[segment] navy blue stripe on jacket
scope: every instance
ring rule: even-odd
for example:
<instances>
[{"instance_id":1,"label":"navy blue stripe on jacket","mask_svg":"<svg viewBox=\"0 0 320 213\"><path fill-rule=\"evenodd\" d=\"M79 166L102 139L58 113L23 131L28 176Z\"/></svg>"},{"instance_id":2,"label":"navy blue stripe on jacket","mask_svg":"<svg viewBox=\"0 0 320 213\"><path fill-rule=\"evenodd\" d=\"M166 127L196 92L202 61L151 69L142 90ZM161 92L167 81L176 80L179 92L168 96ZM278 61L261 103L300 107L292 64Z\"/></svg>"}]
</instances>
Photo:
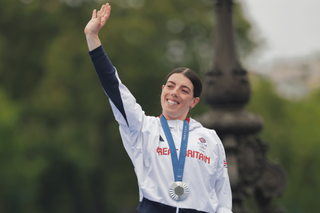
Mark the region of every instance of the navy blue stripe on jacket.
<instances>
[{"instance_id":1,"label":"navy blue stripe on jacket","mask_svg":"<svg viewBox=\"0 0 320 213\"><path fill-rule=\"evenodd\" d=\"M128 121L125 112L123 103L121 97L119 87L119 81L115 74L115 69L108 57L104 51L102 45L97 48L89 52L92 61L101 84L104 90L107 95L115 105L120 112L123 116L127 123L128 125Z\"/></svg>"}]
</instances>

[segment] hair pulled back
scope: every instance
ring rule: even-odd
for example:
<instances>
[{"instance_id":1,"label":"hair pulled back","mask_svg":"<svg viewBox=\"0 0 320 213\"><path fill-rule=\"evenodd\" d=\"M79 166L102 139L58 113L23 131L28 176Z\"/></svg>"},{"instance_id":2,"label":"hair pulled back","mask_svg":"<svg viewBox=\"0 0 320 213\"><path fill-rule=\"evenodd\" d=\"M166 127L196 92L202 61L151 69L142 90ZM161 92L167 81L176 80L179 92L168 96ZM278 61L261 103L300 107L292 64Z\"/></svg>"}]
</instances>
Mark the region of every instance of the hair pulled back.
<instances>
[{"instance_id":1,"label":"hair pulled back","mask_svg":"<svg viewBox=\"0 0 320 213\"><path fill-rule=\"evenodd\" d=\"M188 68L184 67L180 67L171 71L167 76L164 83L165 86L170 76L176 73L181 73L189 79L193 85L194 88L193 93L193 97L200 97L202 90L202 83L200 78L196 72Z\"/></svg>"}]
</instances>

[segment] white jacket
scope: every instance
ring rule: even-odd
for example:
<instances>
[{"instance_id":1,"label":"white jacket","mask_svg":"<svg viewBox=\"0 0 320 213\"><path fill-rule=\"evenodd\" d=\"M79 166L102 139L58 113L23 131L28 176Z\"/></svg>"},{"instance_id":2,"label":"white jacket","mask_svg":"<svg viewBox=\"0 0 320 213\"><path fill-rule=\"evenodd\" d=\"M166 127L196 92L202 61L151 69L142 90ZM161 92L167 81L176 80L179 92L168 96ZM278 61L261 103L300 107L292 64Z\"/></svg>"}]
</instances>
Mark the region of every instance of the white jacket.
<instances>
[{"instance_id":1,"label":"white jacket","mask_svg":"<svg viewBox=\"0 0 320 213\"><path fill-rule=\"evenodd\" d=\"M145 199L155 202L173 207L196 210L201 212L220 213L231 213L232 198L224 148L220 140L215 131L205 128L198 122L193 119L189 119L189 136L183 177L183 181L189 186L189 195L184 201L175 201L169 195L169 187L174 181L174 175L171 161L170 150L166 137L161 126L160 117L147 116L128 89L121 83L116 70L107 57L101 45L100 47L90 52L90 55L104 90L110 99L110 103L115 117L120 126L120 132L124 146L134 166L138 181L140 199L140 203ZM179 157L181 139L182 133L183 121L179 120L169 121L168 122L177 151Z\"/></svg>"}]
</instances>

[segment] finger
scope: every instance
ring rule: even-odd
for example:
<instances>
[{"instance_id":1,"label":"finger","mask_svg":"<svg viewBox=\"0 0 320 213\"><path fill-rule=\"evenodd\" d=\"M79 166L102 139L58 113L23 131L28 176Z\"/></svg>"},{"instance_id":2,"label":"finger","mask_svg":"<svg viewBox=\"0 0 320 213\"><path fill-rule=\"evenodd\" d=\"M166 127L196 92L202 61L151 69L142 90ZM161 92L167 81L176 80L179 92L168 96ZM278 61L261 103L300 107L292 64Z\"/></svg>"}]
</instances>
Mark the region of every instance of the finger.
<instances>
[{"instance_id":1,"label":"finger","mask_svg":"<svg viewBox=\"0 0 320 213\"><path fill-rule=\"evenodd\" d=\"M110 15L111 11L111 6L108 4L106 11L106 19L108 19Z\"/></svg>"},{"instance_id":2,"label":"finger","mask_svg":"<svg viewBox=\"0 0 320 213\"><path fill-rule=\"evenodd\" d=\"M108 2L107 4L106 4L102 6L100 12L99 10L101 17L101 25L103 26L106 22L108 19L110 14L110 10L111 8Z\"/></svg>"},{"instance_id":3,"label":"finger","mask_svg":"<svg viewBox=\"0 0 320 213\"><path fill-rule=\"evenodd\" d=\"M109 3L107 3L106 5L105 3L106 9L106 11L108 11L110 7Z\"/></svg>"},{"instance_id":4,"label":"finger","mask_svg":"<svg viewBox=\"0 0 320 213\"><path fill-rule=\"evenodd\" d=\"M110 5L106 10L106 11L103 17L103 22L105 23L108 19L110 15L111 9Z\"/></svg>"},{"instance_id":5,"label":"finger","mask_svg":"<svg viewBox=\"0 0 320 213\"><path fill-rule=\"evenodd\" d=\"M101 15L102 13L103 15L103 13L105 9L105 5L102 5L99 11Z\"/></svg>"},{"instance_id":6,"label":"finger","mask_svg":"<svg viewBox=\"0 0 320 213\"><path fill-rule=\"evenodd\" d=\"M103 15L105 15L107 11L107 7L105 6L103 10Z\"/></svg>"},{"instance_id":7,"label":"finger","mask_svg":"<svg viewBox=\"0 0 320 213\"><path fill-rule=\"evenodd\" d=\"M96 18L96 9L94 9L92 15L92 19Z\"/></svg>"},{"instance_id":8,"label":"finger","mask_svg":"<svg viewBox=\"0 0 320 213\"><path fill-rule=\"evenodd\" d=\"M100 9L97 13L96 19L97 18L99 21L101 18L101 12Z\"/></svg>"},{"instance_id":9,"label":"finger","mask_svg":"<svg viewBox=\"0 0 320 213\"><path fill-rule=\"evenodd\" d=\"M106 5L102 5L102 6L99 12L100 12L101 17L104 18L105 18L108 8L107 10L107 3Z\"/></svg>"},{"instance_id":10,"label":"finger","mask_svg":"<svg viewBox=\"0 0 320 213\"><path fill-rule=\"evenodd\" d=\"M108 3L104 5L103 4L103 8L102 12L103 16L105 15L108 9L108 5L110 5Z\"/></svg>"},{"instance_id":11,"label":"finger","mask_svg":"<svg viewBox=\"0 0 320 213\"><path fill-rule=\"evenodd\" d=\"M104 15L105 5L102 5L100 9L97 14L99 14L97 15L101 17L100 18Z\"/></svg>"}]
</instances>

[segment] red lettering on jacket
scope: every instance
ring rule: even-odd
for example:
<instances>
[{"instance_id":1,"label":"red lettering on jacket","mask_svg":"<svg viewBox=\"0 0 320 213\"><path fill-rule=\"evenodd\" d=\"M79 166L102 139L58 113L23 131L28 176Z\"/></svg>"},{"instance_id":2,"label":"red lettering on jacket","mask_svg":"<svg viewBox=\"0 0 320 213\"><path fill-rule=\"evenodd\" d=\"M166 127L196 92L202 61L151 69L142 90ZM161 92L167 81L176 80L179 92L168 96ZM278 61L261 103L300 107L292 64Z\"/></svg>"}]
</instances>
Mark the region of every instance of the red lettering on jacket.
<instances>
[{"instance_id":1,"label":"red lettering on jacket","mask_svg":"<svg viewBox=\"0 0 320 213\"><path fill-rule=\"evenodd\" d=\"M163 155L168 155L167 150L167 148L163 148Z\"/></svg>"},{"instance_id":2,"label":"red lettering on jacket","mask_svg":"<svg viewBox=\"0 0 320 213\"><path fill-rule=\"evenodd\" d=\"M162 148L158 147L157 150L158 155L162 155Z\"/></svg>"},{"instance_id":3,"label":"red lettering on jacket","mask_svg":"<svg viewBox=\"0 0 320 213\"><path fill-rule=\"evenodd\" d=\"M192 150L188 150L186 156L188 157L192 157Z\"/></svg>"},{"instance_id":4,"label":"red lettering on jacket","mask_svg":"<svg viewBox=\"0 0 320 213\"><path fill-rule=\"evenodd\" d=\"M196 154L195 158L199 158L198 157L199 152L198 151L194 151Z\"/></svg>"},{"instance_id":5,"label":"red lettering on jacket","mask_svg":"<svg viewBox=\"0 0 320 213\"><path fill-rule=\"evenodd\" d=\"M200 153L199 158L199 160L203 160L203 155L204 154Z\"/></svg>"},{"instance_id":6,"label":"red lettering on jacket","mask_svg":"<svg viewBox=\"0 0 320 213\"><path fill-rule=\"evenodd\" d=\"M206 164L207 162L208 159L208 164L210 164L210 157L205 156L204 161Z\"/></svg>"},{"instance_id":7,"label":"red lettering on jacket","mask_svg":"<svg viewBox=\"0 0 320 213\"><path fill-rule=\"evenodd\" d=\"M186 155L186 157L193 158L195 158L204 162L208 164L210 164L210 157L208 157L205 155L197 151L193 150L187 150ZM158 147L156 150L156 151L158 154L159 155L170 155L170 153L171 153L169 148L162 148ZM177 149L176 149L177 151L179 150Z\"/></svg>"}]
</instances>

